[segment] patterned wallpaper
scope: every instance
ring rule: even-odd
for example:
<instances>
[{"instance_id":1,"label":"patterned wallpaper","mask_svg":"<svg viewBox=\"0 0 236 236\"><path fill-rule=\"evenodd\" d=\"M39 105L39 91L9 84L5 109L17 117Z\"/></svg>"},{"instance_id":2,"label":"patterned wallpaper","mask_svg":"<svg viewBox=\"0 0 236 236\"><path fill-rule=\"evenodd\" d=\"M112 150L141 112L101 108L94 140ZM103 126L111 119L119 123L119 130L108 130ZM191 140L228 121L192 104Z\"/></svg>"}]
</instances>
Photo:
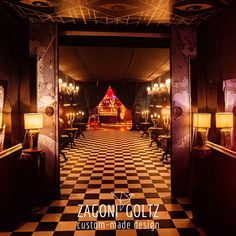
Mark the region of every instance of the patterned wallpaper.
<instances>
[{"instance_id":1,"label":"patterned wallpaper","mask_svg":"<svg viewBox=\"0 0 236 236\"><path fill-rule=\"evenodd\" d=\"M37 108L39 112L44 114L44 128L40 130L39 143L40 148L42 148L46 155L46 175L48 179L48 189L51 195L56 194L59 175L58 170L58 129L57 131L58 123L58 99L57 72L58 68L57 63L57 37L56 39L57 31L55 25L43 25L31 24L30 27L30 51L31 55L36 54L37 56ZM54 112L55 113L50 116L45 113L47 107L49 107L53 108Z\"/></svg>"},{"instance_id":2,"label":"patterned wallpaper","mask_svg":"<svg viewBox=\"0 0 236 236\"><path fill-rule=\"evenodd\" d=\"M226 80L224 81L224 85L225 103L225 111L228 112L233 112L234 116L234 124L232 136L232 149L235 150L236 150L236 79L232 79L230 80Z\"/></svg>"},{"instance_id":3,"label":"patterned wallpaper","mask_svg":"<svg viewBox=\"0 0 236 236\"><path fill-rule=\"evenodd\" d=\"M190 57L196 56L196 32L190 27L184 27L172 26L171 47L171 67L172 89L172 180L172 192L174 196L186 196L188 193L189 165L189 155L191 143L191 101L190 76L189 72L190 64Z\"/></svg>"}]
</instances>

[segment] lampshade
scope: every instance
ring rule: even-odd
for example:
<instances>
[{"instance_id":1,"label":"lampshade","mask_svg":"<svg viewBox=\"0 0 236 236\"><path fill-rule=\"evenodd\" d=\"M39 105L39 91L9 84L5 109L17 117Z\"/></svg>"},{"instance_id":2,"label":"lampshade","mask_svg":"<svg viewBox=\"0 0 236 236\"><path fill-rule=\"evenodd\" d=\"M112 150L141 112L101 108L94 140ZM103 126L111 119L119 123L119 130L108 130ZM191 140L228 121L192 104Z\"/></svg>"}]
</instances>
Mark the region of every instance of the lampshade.
<instances>
[{"instance_id":1,"label":"lampshade","mask_svg":"<svg viewBox=\"0 0 236 236\"><path fill-rule=\"evenodd\" d=\"M229 112L218 112L220 113L216 113L216 128L232 128L233 126L233 113Z\"/></svg>"},{"instance_id":2,"label":"lampshade","mask_svg":"<svg viewBox=\"0 0 236 236\"><path fill-rule=\"evenodd\" d=\"M193 127L196 128L201 128L203 129L210 128L211 124L211 114L209 113L194 113L193 116Z\"/></svg>"},{"instance_id":3,"label":"lampshade","mask_svg":"<svg viewBox=\"0 0 236 236\"><path fill-rule=\"evenodd\" d=\"M25 113L24 115L24 119L25 129L38 129L43 128L43 114L39 113Z\"/></svg>"}]
</instances>

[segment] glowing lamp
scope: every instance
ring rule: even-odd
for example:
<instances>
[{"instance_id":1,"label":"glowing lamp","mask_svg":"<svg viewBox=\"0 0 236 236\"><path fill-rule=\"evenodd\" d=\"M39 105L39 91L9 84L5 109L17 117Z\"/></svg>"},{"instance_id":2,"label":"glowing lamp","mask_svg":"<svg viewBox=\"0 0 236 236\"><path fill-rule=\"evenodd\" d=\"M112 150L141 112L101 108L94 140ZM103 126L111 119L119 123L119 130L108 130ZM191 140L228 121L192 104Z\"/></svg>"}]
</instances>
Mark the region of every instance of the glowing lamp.
<instances>
[{"instance_id":1,"label":"glowing lamp","mask_svg":"<svg viewBox=\"0 0 236 236\"><path fill-rule=\"evenodd\" d=\"M203 131L203 132L210 128L211 126L211 114L209 113L194 113L193 116L193 126L195 129L196 127L199 132Z\"/></svg>"},{"instance_id":2,"label":"glowing lamp","mask_svg":"<svg viewBox=\"0 0 236 236\"><path fill-rule=\"evenodd\" d=\"M30 139L30 148L34 149L38 148L38 139L39 129L43 128L43 114L39 113L25 113L24 116L24 121L25 129L29 131Z\"/></svg>"},{"instance_id":3,"label":"glowing lamp","mask_svg":"<svg viewBox=\"0 0 236 236\"><path fill-rule=\"evenodd\" d=\"M218 128L230 130L233 126L233 113L229 112L219 112L221 113L216 113L216 128Z\"/></svg>"},{"instance_id":4,"label":"glowing lamp","mask_svg":"<svg viewBox=\"0 0 236 236\"><path fill-rule=\"evenodd\" d=\"M198 144L201 148L205 146L205 142L207 141L208 137L208 129L210 128L211 124L211 114L209 113L194 113L193 116L193 127L197 132L197 142Z\"/></svg>"},{"instance_id":5,"label":"glowing lamp","mask_svg":"<svg viewBox=\"0 0 236 236\"><path fill-rule=\"evenodd\" d=\"M229 112L218 112L220 113L216 113L216 128L220 128L221 138L221 145L226 147L229 148L231 147L231 130L233 127L233 113Z\"/></svg>"}]
</instances>

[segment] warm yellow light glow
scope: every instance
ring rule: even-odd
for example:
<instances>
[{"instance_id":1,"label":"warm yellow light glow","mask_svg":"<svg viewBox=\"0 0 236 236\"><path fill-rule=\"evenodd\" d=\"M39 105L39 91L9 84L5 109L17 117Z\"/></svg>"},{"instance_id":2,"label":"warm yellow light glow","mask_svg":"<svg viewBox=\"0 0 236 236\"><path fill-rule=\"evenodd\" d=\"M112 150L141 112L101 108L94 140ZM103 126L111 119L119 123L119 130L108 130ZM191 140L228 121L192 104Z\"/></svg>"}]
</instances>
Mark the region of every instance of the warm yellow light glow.
<instances>
[{"instance_id":1,"label":"warm yellow light glow","mask_svg":"<svg viewBox=\"0 0 236 236\"><path fill-rule=\"evenodd\" d=\"M232 128L233 126L233 113L229 112L218 112L220 113L216 113L216 128Z\"/></svg>"},{"instance_id":2,"label":"warm yellow light glow","mask_svg":"<svg viewBox=\"0 0 236 236\"><path fill-rule=\"evenodd\" d=\"M149 87L147 87L147 91L150 91L152 89Z\"/></svg>"},{"instance_id":3,"label":"warm yellow light glow","mask_svg":"<svg viewBox=\"0 0 236 236\"><path fill-rule=\"evenodd\" d=\"M205 129L210 128L211 124L211 114L209 113L194 113L193 116L193 127L196 128Z\"/></svg>"},{"instance_id":4,"label":"warm yellow light glow","mask_svg":"<svg viewBox=\"0 0 236 236\"><path fill-rule=\"evenodd\" d=\"M161 112L162 116L164 116L169 115L170 117L170 108L165 107L163 108L162 108Z\"/></svg>"},{"instance_id":5,"label":"warm yellow light glow","mask_svg":"<svg viewBox=\"0 0 236 236\"><path fill-rule=\"evenodd\" d=\"M39 113L25 113L24 115L24 119L25 129L38 129L43 128L43 114Z\"/></svg>"},{"instance_id":6,"label":"warm yellow light glow","mask_svg":"<svg viewBox=\"0 0 236 236\"><path fill-rule=\"evenodd\" d=\"M61 83L63 82L61 78L58 79L59 84L63 84Z\"/></svg>"},{"instance_id":7,"label":"warm yellow light glow","mask_svg":"<svg viewBox=\"0 0 236 236\"><path fill-rule=\"evenodd\" d=\"M2 125L3 113L0 113L0 128L2 128Z\"/></svg>"},{"instance_id":8,"label":"warm yellow light glow","mask_svg":"<svg viewBox=\"0 0 236 236\"><path fill-rule=\"evenodd\" d=\"M170 87L171 80L169 79L168 78L165 82L167 87Z\"/></svg>"}]
</instances>

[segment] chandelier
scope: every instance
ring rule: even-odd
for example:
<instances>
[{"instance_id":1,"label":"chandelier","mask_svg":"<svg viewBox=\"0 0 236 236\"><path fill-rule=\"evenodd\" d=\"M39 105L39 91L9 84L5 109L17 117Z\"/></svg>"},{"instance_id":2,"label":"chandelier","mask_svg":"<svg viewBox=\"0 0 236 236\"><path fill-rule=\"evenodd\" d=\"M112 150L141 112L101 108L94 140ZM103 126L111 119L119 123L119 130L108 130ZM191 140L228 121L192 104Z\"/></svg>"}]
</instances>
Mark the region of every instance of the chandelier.
<instances>
[{"instance_id":1,"label":"chandelier","mask_svg":"<svg viewBox=\"0 0 236 236\"><path fill-rule=\"evenodd\" d=\"M147 89L148 96L149 95L158 94L167 90L169 94L170 90L170 85L171 81L172 80L168 79L164 82L166 83L159 83L161 82L155 83L154 83L152 87L148 86Z\"/></svg>"},{"instance_id":2,"label":"chandelier","mask_svg":"<svg viewBox=\"0 0 236 236\"><path fill-rule=\"evenodd\" d=\"M79 89L79 86L78 85L74 85L74 84L70 82L69 84L65 82L63 82L63 81L60 77L58 81L59 83L59 91L60 93L64 93L70 95L72 95L78 93Z\"/></svg>"}]
</instances>

